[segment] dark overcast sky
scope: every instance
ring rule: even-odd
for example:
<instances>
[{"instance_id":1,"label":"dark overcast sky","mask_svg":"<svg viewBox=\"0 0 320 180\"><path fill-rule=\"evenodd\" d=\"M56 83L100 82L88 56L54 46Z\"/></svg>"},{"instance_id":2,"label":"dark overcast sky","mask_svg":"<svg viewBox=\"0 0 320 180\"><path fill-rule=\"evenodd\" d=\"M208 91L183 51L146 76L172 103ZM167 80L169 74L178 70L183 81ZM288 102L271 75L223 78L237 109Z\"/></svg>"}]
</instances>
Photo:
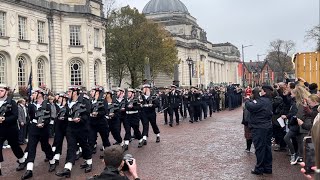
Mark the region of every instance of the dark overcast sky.
<instances>
[{"instance_id":1,"label":"dark overcast sky","mask_svg":"<svg viewBox=\"0 0 320 180\"><path fill-rule=\"evenodd\" d=\"M315 47L315 42L305 41L306 31L319 23L319 0L181 0L186 6L192 16L196 18L199 25L207 32L208 40L214 43L230 42L237 46L241 52L241 44L247 45L252 44L252 47L245 48L245 61L250 59L257 60L257 54L267 54L270 42L277 39L292 40L296 43L296 47L294 53L306 51L314 51ZM136 7L141 12L143 8L149 0L117 0L117 8L128 4L132 7ZM266 57L261 56L260 60Z\"/></svg>"}]
</instances>

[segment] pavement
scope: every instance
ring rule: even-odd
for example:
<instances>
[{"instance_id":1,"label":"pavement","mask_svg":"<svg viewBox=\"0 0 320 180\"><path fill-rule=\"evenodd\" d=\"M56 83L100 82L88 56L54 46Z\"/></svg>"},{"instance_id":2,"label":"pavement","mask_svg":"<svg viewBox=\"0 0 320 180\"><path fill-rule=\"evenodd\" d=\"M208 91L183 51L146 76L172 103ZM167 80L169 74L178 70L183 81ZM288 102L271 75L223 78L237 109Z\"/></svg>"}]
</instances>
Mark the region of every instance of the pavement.
<instances>
[{"instance_id":1,"label":"pavement","mask_svg":"<svg viewBox=\"0 0 320 180\"><path fill-rule=\"evenodd\" d=\"M258 176L250 174L250 170L254 167L256 159L254 153L245 153L246 144L244 138L243 125L241 125L242 111L242 107L231 111L225 111L217 113L203 121L192 124L188 122L188 118L181 121L179 126L168 127L168 125L164 125L163 114L159 114L157 119L161 134L161 143L155 143L156 137L150 125L148 145L137 149L138 143L135 139L129 146L129 151L136 159L138 166L138 174L142 180L205 180L301 180L305 177L300 173L300 169L299 165L291 166L286 152L273 152L273 175L267 175ZM15 157L10 149L4 149L4 156L5 160L2 164L2 173L1 180L18 180L24 172L16 172L15 169L17 165ZM48 173L49 164L44 162L44 155L39 144L33 174L33 180L53 180L60 179L52 173ZM98 156L102 153L98 150L93 159L93 172L87 174L79 167L83 160L78 160L72 170L71 180L83 180L95 174L99 174L105 166ZM66 143L64 143L64 148L58 169L59 170L63 169L64 160L66 153ZM114 142L111 135L109 141ZM101 144L100 138L98 143Z\"/></svg>"}]
</instances>

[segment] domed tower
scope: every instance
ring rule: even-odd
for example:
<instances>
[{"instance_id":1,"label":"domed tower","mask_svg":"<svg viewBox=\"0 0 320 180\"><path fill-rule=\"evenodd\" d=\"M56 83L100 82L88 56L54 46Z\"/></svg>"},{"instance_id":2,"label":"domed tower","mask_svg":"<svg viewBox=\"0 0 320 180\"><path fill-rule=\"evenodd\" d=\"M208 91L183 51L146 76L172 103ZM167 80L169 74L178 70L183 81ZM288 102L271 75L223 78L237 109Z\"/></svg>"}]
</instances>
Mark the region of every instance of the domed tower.
<instances>
[{"instance_id":1,"label":"domed tower","mask_svg":"<svg viewBox=\"0 0 320 180\"><path fill-rule=\"evenodd\" d=\"M152 0L147 3L142 12L142 13L147 15L151 14L170 13L174 13L189 14L187 7L179 0Z\"/></svg>"}]
</instances>

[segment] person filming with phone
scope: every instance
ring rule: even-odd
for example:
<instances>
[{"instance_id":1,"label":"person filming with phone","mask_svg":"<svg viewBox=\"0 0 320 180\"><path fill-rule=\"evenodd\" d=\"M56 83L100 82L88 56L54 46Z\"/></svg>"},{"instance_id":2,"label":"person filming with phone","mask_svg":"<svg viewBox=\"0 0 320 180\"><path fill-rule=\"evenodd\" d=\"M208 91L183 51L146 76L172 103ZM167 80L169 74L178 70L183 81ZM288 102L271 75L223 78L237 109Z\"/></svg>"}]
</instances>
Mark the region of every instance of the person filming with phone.
<instances>
[{"instance_id":1,"label":"person filming with phone","mask_svg":"<svg viewBox=\"0 0 320 180\"><path fill-rule=\"evenodd\" d=\"M129 178L123 173L126 172L133 177L134 180L140 180L137 173L137 168L136 161L131 154L123 154L123 148L119 145L115 145L105 148L104 153L104 158L105 168L103 172L99 175L95 175L87 180L129 180Z\"/></svg>"}]
</instances>

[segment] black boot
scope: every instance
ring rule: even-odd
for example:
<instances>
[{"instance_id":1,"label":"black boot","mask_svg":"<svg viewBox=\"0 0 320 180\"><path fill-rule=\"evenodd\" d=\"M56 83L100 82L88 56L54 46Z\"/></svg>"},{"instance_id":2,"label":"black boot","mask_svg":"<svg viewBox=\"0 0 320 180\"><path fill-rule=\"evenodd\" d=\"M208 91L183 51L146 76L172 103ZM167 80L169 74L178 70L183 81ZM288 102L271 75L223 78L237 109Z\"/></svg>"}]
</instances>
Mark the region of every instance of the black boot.
<instances>
[{"instance_id":1,"label":"black boot","mask_svg":"<svg viewBox=\"0 0 320 180\"><path fill-rule=\"evenodd\" d=\"M57 166L59 165L59 160L55 160L56 167Z\"/></svg>"},{"instance_id":2,"label":"black boot","mask_svg":"<svg viewBox=\"0 0 320 180\"><path fill-rule=\"evenodd\" d=\"M28 179L32 177L33 177L33 172L31 170L27 170L23 175L21 178L21 180Z\"/></svg>"},{"instance_id":3,"label":"black boot","mask_svg":"<svg viewBox=\"0 0 320 180\"><path fill-rule=\"evenodd\" d=\"M138 147L139 148L141 148L143 145L143 141L141 142L139 142Z\"/></svg>"},{"instance_id":4,"label":"black boot","mask_svg":"<svg viewBox=\"0 0 320 180\"><path fill-rule=\"evenodd\" d=\"M56 174L54 175L61 177L70 178L71 176L71 171L69 169L65 168L61 171L60 172L56 172Z\"/></svg>"},{"instance_id":5,"label":"black boot","mask_svg":"<svg viewBox=\"0 0 320 180\"><path fill-rule=\"evenodd\" d=\"M0 176L2 176L2 172L0 168Z\"/></svg>"},{"instance_id":6,"label":"black boot","mask_svg":"<svg viewBox=\"0 0 320 180\"><path fill-rule=\"evenodd\" d=\"M147 145L147 140L143 140L143 145Z\"/></svg>"},{"instance_id":7,"label":"black boot","mask_svg":"<svg viewBox=\"0 0 320 180\"><path fill-rule=\"evenodd\" d=\"M88 173L92 171L92 164L89 165L88 163L87 166L85 169L85 173Z\"/></svg>"},{"instance_id":8,"label":"black boot","mask_svg":"<svg viewBox=\"0 0 320 180\"><path fill-rule=\"evenodd\" d=\"M79 168L84 169L88 167L88 164L85 162L79 166L81 167Z\"/></svg>"},{"instance_id":9,"label":"black boot","mask_svg":"<svg viewBox=\"0 0 320 180\"><path fill-rule=\"evenodd\" d=\"M26 165L26 163L19 163L19 165L16 169L16 171L20 171L25 169Z\"/></svg>"},{"instance_id":10,"label":"black boot","mask_svg":"<svg viewBox=\"0 0 320 180\"><path fill-rule=\"evenodd\" d=\"M52 172L55 171L57 165L54 163L55 164L50 164L50 166L48 172Z\"/></svg>"},{"instance_id":11,"label":"black boot","mask_svg":"<svg viewBox=\"0 0 320 180\"><path fill-rule=\"evenodd\" d=\"M156 139L156 143L159 143L160 141L160 136L157 136Z\"/></svg>"}]
</instances>

